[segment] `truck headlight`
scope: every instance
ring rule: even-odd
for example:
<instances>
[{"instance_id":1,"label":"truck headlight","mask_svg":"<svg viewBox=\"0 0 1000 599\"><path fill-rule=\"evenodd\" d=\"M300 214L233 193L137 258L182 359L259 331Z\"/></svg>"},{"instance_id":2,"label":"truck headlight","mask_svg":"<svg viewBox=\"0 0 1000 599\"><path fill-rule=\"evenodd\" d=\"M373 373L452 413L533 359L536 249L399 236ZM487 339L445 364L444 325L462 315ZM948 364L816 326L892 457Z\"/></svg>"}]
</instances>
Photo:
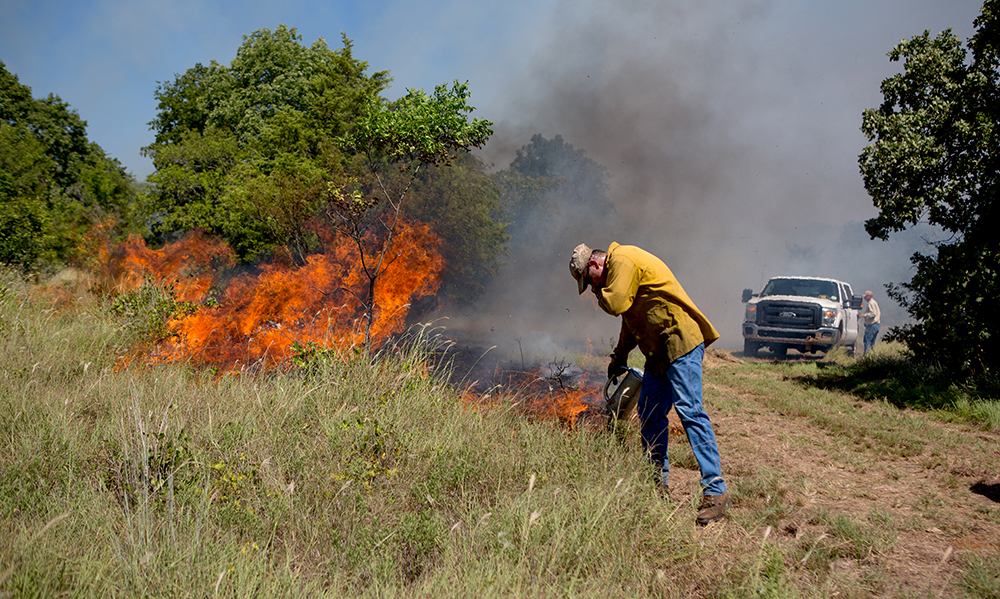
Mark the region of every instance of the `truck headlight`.
<instances>
[{"instance_id":1,"label":"truck headlight","mask_svg":"<svg viewBox=\"0 0 1000 599\"><path fill-rule=\"evenodd\" d=\"M756 322L756 305L747 304L745 312L745 322Z\"/></svg>"},{"instance_id":2,"label":"truck headlight","mask_svg":"<svg viewBox=\"0 0 1000 599\"><path fill-rule=\"evenodd\" d=\"M822 317L822 326L827 327L833 327L837 319L838 313L837 309L824 309Z\"/></svg>"}]
</instances>

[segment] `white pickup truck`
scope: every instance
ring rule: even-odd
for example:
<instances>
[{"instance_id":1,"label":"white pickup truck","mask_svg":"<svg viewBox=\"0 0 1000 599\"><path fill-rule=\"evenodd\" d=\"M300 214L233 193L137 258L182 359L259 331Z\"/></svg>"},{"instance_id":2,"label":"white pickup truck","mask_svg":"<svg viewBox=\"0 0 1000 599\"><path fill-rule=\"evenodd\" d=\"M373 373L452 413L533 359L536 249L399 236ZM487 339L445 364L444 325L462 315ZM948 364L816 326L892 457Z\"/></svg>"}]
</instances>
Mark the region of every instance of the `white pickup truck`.
<instances>
[{"instance_id":1,"label":"white pickup truck","mask_svg":"<svg viewBox=\"0 0 1000 599\"><path fill-rule=\"evenodd\" d=\"M754 294L752 289L744 289L742 299L746 305L743 326L744 356L756 357L759 349L767 347L776 357L784 357L789 347L803 353L826 352L837 346L845 346L849 354L853 354L854 345L859 335L859 313L862 297L853 295L850 284L833 279L810 277L781 276L770 279L760 294Z\"/></svg>"}]
</instances>

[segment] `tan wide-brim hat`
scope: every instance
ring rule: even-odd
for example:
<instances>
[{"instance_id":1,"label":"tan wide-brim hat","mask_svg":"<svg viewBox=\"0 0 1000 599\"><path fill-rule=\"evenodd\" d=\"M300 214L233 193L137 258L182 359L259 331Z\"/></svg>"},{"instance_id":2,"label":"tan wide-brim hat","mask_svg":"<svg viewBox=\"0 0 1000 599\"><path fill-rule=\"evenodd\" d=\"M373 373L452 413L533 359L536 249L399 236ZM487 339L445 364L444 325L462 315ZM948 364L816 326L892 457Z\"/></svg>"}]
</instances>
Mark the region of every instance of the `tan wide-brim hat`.
<instances>
[{"instance_id":1,"label":"tan wide-brim hat","mask_svg":"<svg viewBox=\"0 0 1000 599\"><path fill-rule=\"evenodd\" d=\"M578 283L578 291L581 295L587 288L586 274L588 265L592 251L592 249L585 244L581 243L573 250L570 261L569 266L571 274Z\"/></svg>"}]
</instances>

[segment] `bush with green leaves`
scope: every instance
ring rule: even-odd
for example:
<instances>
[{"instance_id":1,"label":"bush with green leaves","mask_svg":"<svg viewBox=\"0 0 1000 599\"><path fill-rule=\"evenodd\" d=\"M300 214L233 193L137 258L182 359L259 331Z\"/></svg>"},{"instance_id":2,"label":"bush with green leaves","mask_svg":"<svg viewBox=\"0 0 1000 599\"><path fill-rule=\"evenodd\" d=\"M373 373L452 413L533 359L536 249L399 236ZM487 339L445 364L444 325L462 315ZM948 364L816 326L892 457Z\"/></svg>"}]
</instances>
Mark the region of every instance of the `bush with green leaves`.
<instances>
[{"instance_id":1,"label":"bush with green leaves","mask_svg":"<svg viewBox=\"0 0 1000 599\"><path fill-rule=\"evenodd\" d=\"M179 302L172 288L147 279L135 289L128 290L112 295L108 302L107 310L129 334L130 342L150 343L162 340L170 335L169 323L171 319L187 314L193 313L197 309L197 305L187 302Z\"/></svg>"},{"instance_id":2,"label":"bush with green leaves","mask_svg":"<svg viewBox=\"0 0 1000 599\"><path fill-rule=\"evenodd\" d=\"M996 299L1000 294L1000 243L996 234L1000 188L1000 35L1000 0L987 0L975 21L976 33L968 42L968 53L950 29L933 38L929 32L898 43L889 54L890 61L903 61L903 71L884 80L881 87L884 100L879 109L865 109L861 128L871 142L858 158L865 186L880 214L864 224L872 238L887 239L889 235L923 222L942 229L946 240L932 245L927 253L913 254L914 276L909 282L886 285L890 296L904 306L915 322L890 332L886 337L906 342L917 360L944 369L950 376L966 380L996 380L1000 371L1000 320L996 316Z\"/></svg>"}]
</instances>

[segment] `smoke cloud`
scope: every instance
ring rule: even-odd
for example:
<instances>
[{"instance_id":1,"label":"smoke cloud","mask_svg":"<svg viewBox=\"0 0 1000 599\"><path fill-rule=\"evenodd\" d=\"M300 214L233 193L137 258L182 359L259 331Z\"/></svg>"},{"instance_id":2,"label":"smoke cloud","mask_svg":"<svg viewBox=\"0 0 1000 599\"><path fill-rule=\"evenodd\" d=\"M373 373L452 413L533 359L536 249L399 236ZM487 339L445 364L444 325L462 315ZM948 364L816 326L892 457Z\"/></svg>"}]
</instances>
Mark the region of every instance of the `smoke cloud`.
<instances>
[{"instance_id":1,"label":"smoke cloud","mask_svg":"<svg viewBox=\"0 0 1000 599\"><path fill-rule=\"evenodd\" d=\"M355 40L355 56L394 75L393 94L468 79L478 117L494 120L496 133L480 156L503 169L534 134L562 138L608 170L613 217L599 217L581 206L562 205L543 236L516 238L503 275L474 308L448 312L445 324L459 336L517 355L522 348L546 358L585 348L589 340L601 354L618 332L618 322L599 311L590 296L578 297L566 266L571 248L582 241L599 248L615 241L640 245L662 257L723 335L720 347L740 348L741 289L758 289L775 274L829 275L849 281L857 291L873 289L890 327L906 317L884 296L883 283L910 280L909 254L922 247L926 231L907 232L886 243L869 240L860 223L876 215L858 174L857 156L867 142L859 130L862 110L880 104L879 83L899 69L885 55L900 39L950 28L963 40L971 36L982 0L838 0L832 3L797 0L620 0L510 0L495 2L387 0L383 2L243 2L239 11L218 0L172 3L114 0L76 3L12 0L0 23L0 56L38 98L55 92L88 120L88 135L141 180L153 167L139 149L153 140L146 124L156 114L155 85L199 63L229 63L244 34L283 23L297 28L307 44L321 37L336 48L341 30Z\"/></svg>"},{"instance_id":2,"label":"smoke cloud","mask_svg":"<svg viewBox=\"0 0 1000 599\"><path fill-rule=\"evenodd\" d=\"M849 282L857 294L871 288L883 307L885 327L904 323L906 314L885 296L884 283L910 280L909 256L933 233L921 229L884 242L869 240L862 221L877 215L860 177L856 159L867 141L860 131L862 109L880 104L879 83L899 69L884 56L899 39L952 26L971 35L971 17L960 23L936 5L916 19L905 2L890 3L871 14L867 4L852 1L834 6L750 0L730 3L644 2L563 4L550 35L529 44L530 52L518 59L483 65L505 89L488 88L481 113L496 121L496 134L482 155L497 168L504 168L534 133L561 137L609 170L610 197L616 213L610 218L592 218L569 205L560 206L556 225L539 238L516 238L503 275L474 308L449 313L448 327L461 339L475 339L512 355L522 350L544 360L588 348L605 355L618 335L620 322L603 314L589 293L579 298L567 267L571 249L579 242L604 249L613 241L641 246L662 258L723 335L717 347L741 349L742 288L760 289L771 275L829 276Z\"/></svg>"}]
</instances>

